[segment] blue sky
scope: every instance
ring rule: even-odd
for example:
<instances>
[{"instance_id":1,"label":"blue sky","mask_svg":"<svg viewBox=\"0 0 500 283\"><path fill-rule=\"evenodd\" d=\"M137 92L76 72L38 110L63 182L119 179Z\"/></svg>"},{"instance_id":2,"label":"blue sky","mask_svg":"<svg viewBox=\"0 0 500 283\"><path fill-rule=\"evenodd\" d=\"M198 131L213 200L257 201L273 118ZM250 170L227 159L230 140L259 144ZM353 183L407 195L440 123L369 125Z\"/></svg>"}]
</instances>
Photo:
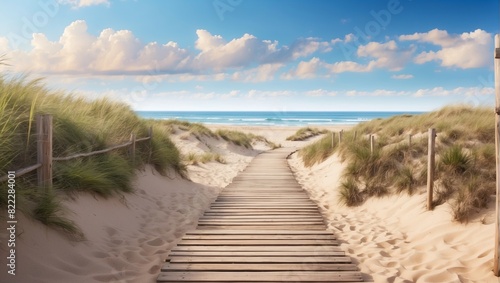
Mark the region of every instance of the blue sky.
<instances>
[{"instance_id":1,"label":"blue sky","mask_svg":"<svg viewBox=\"0 0 500 283\"><path fill-rule=\"evenodd\" d=\"M499 1L359 0L157 0L22 0L18 1L3 1L0 13L0 54L5 54L10 66L1 68L3 72L45 77L48 87L70 91L74 95L93 99L103 97L126 102L137 110L209 110L350 111L364 110L377 111L427 111L449 104L463 103L492 106L494 101L493 60L494 35L499 32Z\"/></svg>"}]
</instances>

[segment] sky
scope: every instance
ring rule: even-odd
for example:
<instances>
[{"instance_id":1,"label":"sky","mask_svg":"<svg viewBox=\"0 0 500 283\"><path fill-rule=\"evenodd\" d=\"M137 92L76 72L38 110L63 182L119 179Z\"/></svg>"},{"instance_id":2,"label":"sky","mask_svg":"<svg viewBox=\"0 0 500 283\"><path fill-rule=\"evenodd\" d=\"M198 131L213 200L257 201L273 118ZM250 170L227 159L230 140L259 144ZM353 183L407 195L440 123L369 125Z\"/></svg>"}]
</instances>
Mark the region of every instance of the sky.
<instances>
[{"instance_id":1,"label":"sky","mask_svg":"<svg viewBox=\"0 0 500 283\"><path fill-rule=\"evenodd\" d=\"M225 111L430 111L449 104L494 105L494 37L499 31L499 0L466 1L452 0L155 0L0 0L0 52L8 66L0 66L0 72L14 76L43 77L47 87L90 99L107 98L128 103L134 110Z\"/></svg>"}]
</instances>

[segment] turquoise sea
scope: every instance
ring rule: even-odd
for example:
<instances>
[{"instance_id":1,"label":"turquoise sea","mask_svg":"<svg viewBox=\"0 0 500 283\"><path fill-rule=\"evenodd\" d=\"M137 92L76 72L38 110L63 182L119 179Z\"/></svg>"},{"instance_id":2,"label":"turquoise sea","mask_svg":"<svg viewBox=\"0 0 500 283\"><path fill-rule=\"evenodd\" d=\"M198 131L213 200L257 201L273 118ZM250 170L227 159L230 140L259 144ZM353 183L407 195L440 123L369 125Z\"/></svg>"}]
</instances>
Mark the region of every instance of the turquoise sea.
<instances>
[{"instance_id":1,"label":"turquoise sea","mask_svg":"<svg viewBox=\"0 0 500 283\"><path fill-rule=\"evenodd\" d=\"M264 112L239 112L205 111L137 111L138 115L144 118L157 119L175 119L207 124L239 125L296 126L319 125L353 125L361 122L379 118L386 118L402 114L413 115L420 114L424 112L274 112L270 111Z\"/></svg>"}]
</instances>

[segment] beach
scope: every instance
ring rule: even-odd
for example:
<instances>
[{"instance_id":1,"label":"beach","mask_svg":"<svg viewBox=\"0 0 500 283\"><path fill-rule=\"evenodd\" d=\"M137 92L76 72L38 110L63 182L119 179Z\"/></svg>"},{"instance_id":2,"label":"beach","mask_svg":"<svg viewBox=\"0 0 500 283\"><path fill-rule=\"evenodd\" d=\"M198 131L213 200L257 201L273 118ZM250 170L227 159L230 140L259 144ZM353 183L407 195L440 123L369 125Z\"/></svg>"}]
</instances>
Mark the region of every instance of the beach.
<instances>
[{"instance_id":1,"label":"beach","mask_svg":"<svg viewBox=\"0 0 500 283\"><path fill-rule=\"evenodd\" d=\"M74 241L60 232L49 228L20 214L18 224L19 234L17 238L17 273L15 277L6 277L6 271L0 275L1 282L154 282L167 255L184 233L196 227L198 219L227 184L259 153L270 148L264 144L255 144L253 149L245 149L212 137L195 138L182 131L177 131L171 137L181 152L201 154L209 149L220 154L224 163L212 162L187 165L189 180L172 173L163 177L148 166L138 172L134 182L135 192L106 199L83 193L71 196L62 196L68 217L77 224L85 235L85 240ZM446 204L431 212L425 210L425 195L421 191L413 196L399 195L369 200L354 209L339 205L337 187L344 166L337 155L333 155L323 162L308 168L303 165L300 157L293 153L288 162L298 181L318 205L329 228L341 242L341 247L358 265L366 280L377 282L500 282L492 273L494 210L491 205L485 217L466 224L453 223ZM300 148L320 138L320 136L299 142L286 141L299 127L234 126L206 125L210 129L236 130L263 136L269 140L284 147ZM350 126L320 126L331 131L349 130ZM6 258L1 258L0 262L4 267Z\"/></svg>"}]
</instances>

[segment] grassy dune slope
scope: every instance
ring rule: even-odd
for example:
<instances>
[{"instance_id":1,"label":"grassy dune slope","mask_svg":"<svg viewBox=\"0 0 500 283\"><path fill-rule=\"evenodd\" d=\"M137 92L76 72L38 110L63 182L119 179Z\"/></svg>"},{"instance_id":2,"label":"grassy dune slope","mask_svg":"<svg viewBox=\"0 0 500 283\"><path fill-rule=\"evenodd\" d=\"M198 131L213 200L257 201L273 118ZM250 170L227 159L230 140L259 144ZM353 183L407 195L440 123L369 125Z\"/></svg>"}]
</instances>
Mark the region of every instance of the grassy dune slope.
<instances>
[{"instance_id":1,"label":"grassy dune slope","mask_svg":"<svg viewBox=\"0 0 500 283\"><path fill-rule=\"evenodd\" d=\"M495 187L494 115L491 109L462 106L450 106L434 112L415 116L408 115L398 116L387 119L379 119L360 124L345 134L344 143L331 145L331 138L327 137L299 151L307 167L322 161L337 151L347 164L339 190L343 203L351 206L360 204L369 197L405 192L411 195L426 182L427 171L427 132L429 128L436 128L437 133L436 146L436 173L434 206L448 202L452 205L454 219L464 223L477 211L487 206ZM370 134L376 135L375 151L371 153L370 144L366 136ZM408 135L412 135L412 144L408 142ZM358 138L354 141L354 131Z\"/></svg>"}]
</instances>

